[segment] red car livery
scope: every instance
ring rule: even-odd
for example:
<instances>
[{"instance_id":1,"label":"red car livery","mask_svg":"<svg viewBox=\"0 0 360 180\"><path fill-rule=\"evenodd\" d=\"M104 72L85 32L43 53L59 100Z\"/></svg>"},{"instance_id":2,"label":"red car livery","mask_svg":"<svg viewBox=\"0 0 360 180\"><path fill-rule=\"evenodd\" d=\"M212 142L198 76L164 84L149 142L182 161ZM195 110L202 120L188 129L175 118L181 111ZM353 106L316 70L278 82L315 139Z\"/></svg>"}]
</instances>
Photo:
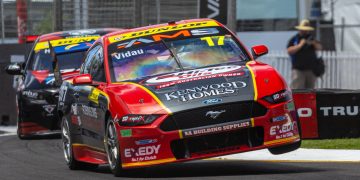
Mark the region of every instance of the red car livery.
<instances>
[{"instance_id":1,"label":"red car livery","mask_svg":"<svg viewBox=\"0 0 360 180\"><path fill-rule=\"evenodd\" d=\"M59 101L59 115L62 119L62 137L65 159L71 169L109 163L111 171L117 176L126 171L126 169L206 158L267 148L275 155L298 149L300 141L297 119L291 92L278 72L268 65L252 59L267 53L267 48L263 45L252 47L253 55L249 54L232 32L216 21L209 19L195 19L120 31L106 35L97 40L89 50L79 75L63 83L60 90Z\"/></svg>"}]
</instances>

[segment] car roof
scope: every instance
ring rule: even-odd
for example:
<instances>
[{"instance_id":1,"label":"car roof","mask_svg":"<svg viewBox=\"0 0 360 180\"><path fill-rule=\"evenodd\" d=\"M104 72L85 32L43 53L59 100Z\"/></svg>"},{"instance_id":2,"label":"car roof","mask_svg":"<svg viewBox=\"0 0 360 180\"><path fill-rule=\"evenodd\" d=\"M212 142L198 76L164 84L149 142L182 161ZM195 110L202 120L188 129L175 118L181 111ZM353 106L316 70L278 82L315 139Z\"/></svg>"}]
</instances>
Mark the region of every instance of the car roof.
<instances>
[{"instance_id":1,"label":"car roof","mask_svg":"<svg viewBox=\"0 0 360 180\"><path fill-rule=\"evenodd\" d=\"M49 41L50 40L63 39L67 37L76 37L83 36L100 35L100 36L113 32L122 30L124 29L118 28L100 28L96 29L84 29L76 30L62 31L46 34L39 36L38 41L39 42Z\"/></svg>"}]
</instances>

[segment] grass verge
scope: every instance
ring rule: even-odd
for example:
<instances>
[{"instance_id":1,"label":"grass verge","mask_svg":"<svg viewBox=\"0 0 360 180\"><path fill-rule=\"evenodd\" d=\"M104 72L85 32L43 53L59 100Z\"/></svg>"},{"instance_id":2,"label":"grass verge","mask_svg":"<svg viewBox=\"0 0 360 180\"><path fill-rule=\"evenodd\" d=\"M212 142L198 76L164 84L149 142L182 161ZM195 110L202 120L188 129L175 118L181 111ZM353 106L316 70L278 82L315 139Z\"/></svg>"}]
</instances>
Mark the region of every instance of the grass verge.
<instances>
[{"instance_id":1,"label":"grass verge","mask_svg":"<svg viewBox=\"0 0 360 180\"><path fill-rule=\"evenodd\" d=\"M332 139L314 140L303 140L302 143L301 148L321 149L351 149L360 150L360 138L350 138L346 139Z\"/></svg>"}]
</instances>

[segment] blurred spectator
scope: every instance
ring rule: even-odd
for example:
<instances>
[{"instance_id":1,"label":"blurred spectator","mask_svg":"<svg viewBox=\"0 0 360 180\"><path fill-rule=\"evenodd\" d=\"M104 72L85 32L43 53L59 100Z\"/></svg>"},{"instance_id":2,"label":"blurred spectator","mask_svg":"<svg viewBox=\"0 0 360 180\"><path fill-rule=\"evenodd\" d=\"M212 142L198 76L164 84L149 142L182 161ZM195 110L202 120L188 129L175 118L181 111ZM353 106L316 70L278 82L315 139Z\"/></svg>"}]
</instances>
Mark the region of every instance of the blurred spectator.
<instances>
[{"instance_id":1,"label":"blurred spectator","mask_svg":"<svg viewBox=\"0 0 360 180\"><path fill-rule=\"evenodd\" d=\"M289 40L287 48L288 54L290 55L292 62L292 68L291 77L292 81L290 85L292 89L300 89L311 88L311 89L315 87L316 75L312 72L316 64L317 57L316 50L321 50L322 48L321 44L317 41L316 41L311 33L315 28L311 27L309 21L305 19L301 21L299 25L295 27L299 32Z\"/></svg>"}]
</instances>

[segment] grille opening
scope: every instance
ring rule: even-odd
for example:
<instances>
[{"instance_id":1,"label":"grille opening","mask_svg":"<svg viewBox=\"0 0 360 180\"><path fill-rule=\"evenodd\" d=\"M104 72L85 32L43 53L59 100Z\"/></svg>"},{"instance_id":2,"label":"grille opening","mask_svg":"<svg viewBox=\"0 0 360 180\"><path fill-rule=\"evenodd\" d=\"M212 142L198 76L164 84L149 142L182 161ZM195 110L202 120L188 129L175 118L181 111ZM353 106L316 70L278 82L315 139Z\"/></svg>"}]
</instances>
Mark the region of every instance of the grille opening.
<instances>
[{"instance_id":1,"label":"grille opening","mask_svg":"<svg viewBox=\"0 0 360 180\"><path fill-rule=\"evenodd\" d=\"M179 140L175 140L171 142L171 149L176 159L184 159L189 158L193 155L197 154L197 155L220 152L239 149L243 145L250 147L255 147L263 145L264 139L264 131L262 127L253 127L255 128L250 128L233 131L229 132L225 132L196 137L193 137Z\"/></svg>"},{"instance_id":2,"label":"grille opening","mask_svg":"<svg viewBox=\"0 0 360 180\"><path fill-rule=\"evenodd\" d=\"M182 129L194 128L204 126L229 122L235 121L257 117L263 116L267 113L267 109L259 103L251 101L243 101L245 102L240 102L224 104L199 108L181 112L175 113L164 120L160 126L163 131L170 131ZM225 111L225 112L221 114L218 118L212 119L206 116L207 111Z\"/></svg>"}]
</instances>

